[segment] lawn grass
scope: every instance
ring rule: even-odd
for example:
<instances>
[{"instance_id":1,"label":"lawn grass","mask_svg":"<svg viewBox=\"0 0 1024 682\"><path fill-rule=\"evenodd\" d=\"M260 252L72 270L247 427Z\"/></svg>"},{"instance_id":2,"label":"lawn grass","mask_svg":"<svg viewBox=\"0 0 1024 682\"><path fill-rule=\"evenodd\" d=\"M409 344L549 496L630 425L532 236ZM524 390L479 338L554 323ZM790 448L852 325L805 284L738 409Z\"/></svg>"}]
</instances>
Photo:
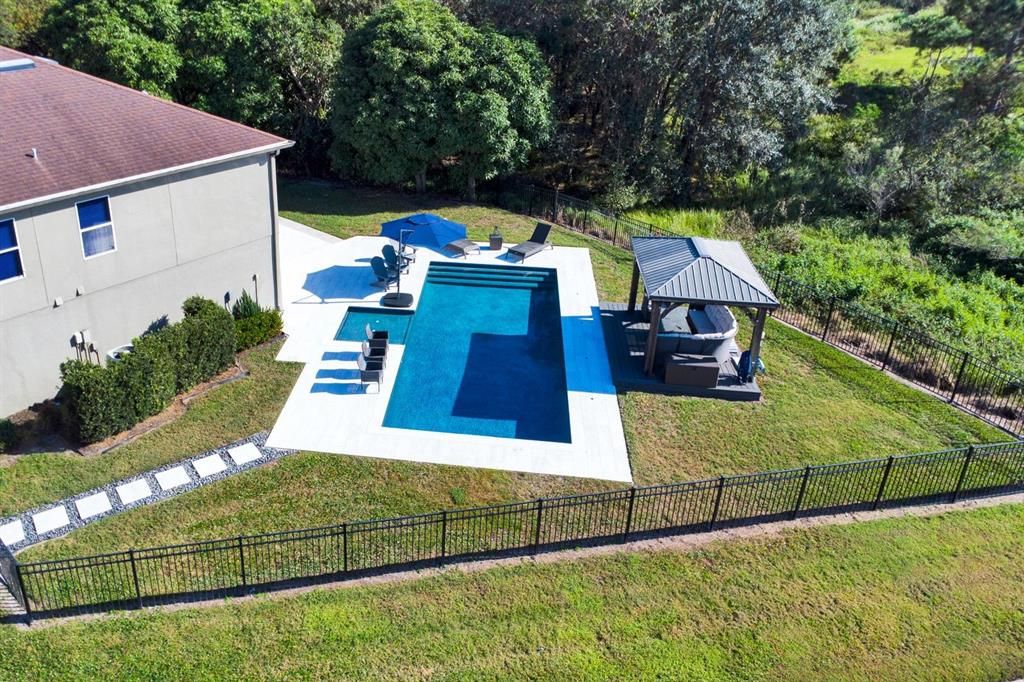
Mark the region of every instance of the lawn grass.
<instances>
[{"instance_id":1,"label":"lawn grass","mask_svg":"<svg viewBox=\"0 0 1024 682\"><path fill-rule=\"evenodd\" d=\"M547 564L495 568L476 574L451 573L405 583L324 590L208 608L144 612L21 631L0 625L0 679L593 679L980 680L1013 679L1024 672L1024 506L1010 505L924 519L900 519L789 531L779 537L730 541L691 552L626 553Z\"/></svg>"},{"instance_id":2,"label":"lawn grass","mask_svg":"<svg viewBox=\"0 0 1024 682\"><path fill-rule=\"evenodd\" d=\"M758 405L628 392L619 398L635 481L640 486L720 475L938 449L967 442L1006 440L1003 433L832 348L780 324L770 322L763 351L769 374L761 380L765 396ZM331 524L353 519L412 514L458 505L478 505L615 488L615 484L587 480L300 452L271 465L161 503L96 522L64 538L25 550L22 559L33 560L111 551L131 546L168 544L290 528ZM407 211L427 208L407 195L308 184L283 186L281 200L285 216L308 224L317 215L323 230L335 233L369 233L387 215L382 208L405 204ZM617 291L617 277L628 281L629 261L622 252L594 239L558 229L553 236L555 243L590 246L599 285L603 291ZM529 231L529 221L495 209L434 201L429 206L456 220L476 219L479 231L496 222L512 233ZM293 211L298 202L312 202L311 192L319 197L320 214ZM279 383L272 403L279 406L292 386L290 380ZM361 206L335 215L332 221L327 211L336 206ZM741 342L749 335L750 322L741 315ZM176 426L187 434L191 417L187 414ZM267 414L265 429L272 425L277 408Z\"/></svg>"}]
</instances>

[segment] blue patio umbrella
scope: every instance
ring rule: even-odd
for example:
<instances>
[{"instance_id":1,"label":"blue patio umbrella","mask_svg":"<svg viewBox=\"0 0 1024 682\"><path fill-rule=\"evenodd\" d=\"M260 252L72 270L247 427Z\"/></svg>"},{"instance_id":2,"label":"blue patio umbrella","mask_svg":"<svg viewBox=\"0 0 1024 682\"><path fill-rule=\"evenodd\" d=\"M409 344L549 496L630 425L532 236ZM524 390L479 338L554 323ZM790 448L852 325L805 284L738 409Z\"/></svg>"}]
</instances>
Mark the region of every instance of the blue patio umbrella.
<instances>
[{"instance_id":1,"label":"blue patio umbrella","mask_svg":"<svg viewBox=\"0 0 1024 682\"><path fill-rule=\"evenodd\" d=\"M381 227L381 235L412 246L420 246L439 250L453 241L467 238L466 226L446 219L438 215L427 213L419 213L384 223ZM403 240L401 232L411 230Z\"/></svg>"}]
</instances>

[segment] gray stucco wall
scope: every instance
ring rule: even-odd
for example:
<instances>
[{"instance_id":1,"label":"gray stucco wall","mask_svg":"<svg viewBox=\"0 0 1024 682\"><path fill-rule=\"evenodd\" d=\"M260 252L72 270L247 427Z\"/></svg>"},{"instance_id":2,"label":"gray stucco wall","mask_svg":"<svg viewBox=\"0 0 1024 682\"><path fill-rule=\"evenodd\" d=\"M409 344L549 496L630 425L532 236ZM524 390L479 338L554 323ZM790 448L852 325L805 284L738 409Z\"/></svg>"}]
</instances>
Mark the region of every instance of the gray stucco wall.
<instances>
[{"instance_id":1,"label":"gray stucco wall","mask_svg":"<svg viewBox=\"0 0 1024 682\"><path fill-rule=\"evenodd\" d=\"M273 158L262 155L108 190L117 250L88 259L84 258L75 203L102 195L85 195L0 216L15 219L25 277L0 284L0 416L9 414L54 395L59 387L59 365L64 359L78 356L70 340L75 333L87 329L101 357L110 349L129 342L165 315L169 321L180 319L182 300L196 293L220 302L235 300L245 288L264 306L275 306L273 226ZM58 296L64 303L55 307Z\"/></svg>"}]
</instances>

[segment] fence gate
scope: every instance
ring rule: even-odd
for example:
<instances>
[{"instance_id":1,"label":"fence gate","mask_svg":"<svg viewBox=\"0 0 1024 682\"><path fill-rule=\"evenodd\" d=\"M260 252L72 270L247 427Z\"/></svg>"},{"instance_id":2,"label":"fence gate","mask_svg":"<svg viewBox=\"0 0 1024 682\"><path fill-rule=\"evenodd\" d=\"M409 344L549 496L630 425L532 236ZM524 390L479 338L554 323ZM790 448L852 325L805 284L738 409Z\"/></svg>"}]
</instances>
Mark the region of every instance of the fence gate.
<instances>
[{"instance_id":1,"label":"fence gate","mask_svg":"<svg viewBox=\"0 0 1024 682\"><path fill-rule=\"evenodd\" d=\"M18 574L16 559L4 543L0 541L0 617L8 615L17 615L25 613L25 598L21 588L20 578Z\"/></svg>"}]
</instances>

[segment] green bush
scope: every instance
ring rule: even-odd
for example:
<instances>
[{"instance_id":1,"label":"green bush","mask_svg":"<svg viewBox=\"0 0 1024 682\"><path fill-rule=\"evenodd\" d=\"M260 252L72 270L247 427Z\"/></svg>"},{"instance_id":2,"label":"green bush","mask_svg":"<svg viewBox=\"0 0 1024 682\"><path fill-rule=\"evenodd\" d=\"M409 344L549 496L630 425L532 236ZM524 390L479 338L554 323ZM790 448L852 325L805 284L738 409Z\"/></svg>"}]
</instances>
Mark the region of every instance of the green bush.
<instances>
[{"instance_id":1,"label":"green bush","mask_svg":"<svg viewBox=\"0 0 1024 682\"><path fill-rule=\"evenodd\" d=\"M79 360L68 360L61 365L62 386L60 397L66 411L64 422L69 437L77 442L88 443L96 442L127 428L131 421L127 416L125 394L116 386L114 374L110 369Z\"/></svg>"},{"instance_id":2,"label":"green bush","mask_svg":"<svg viewBox=\"0 0 1024 682\"><path fill-rule=\"evenodd\" d=\"M184 306L185 318L177 325L182 335L178 369L178 390L185 390L212 377L228 368L233 363L235 346L235 327L233 318L229 312L212 301L193 297L186 301Z\"/></svg>"},{"instance_id":3,"label":"green bush","mask_svg":"<svg viewBox=\"0 0 1024 682\"><path fill-rule=\"evenodd\" d=\"M8 452L17 447L20 441L20 435L15 425L8 419L2 419L0 422L0 453Z\"/></svg>"},{"instance_id":4,"label":"green bush","mask_svg":"<svg viewBox=\"0 0 1024 682\"><path fill-rule=\"evenodd\" d=\"M233 361L235 344L235 323L228 311L208 299L192 297L182 306L186 316L182 321L135 339L132 351L105 367L71 359L60 365L63 385L60 395L63 406L63 422L68 436L81 443L93 443L125 430L164 409L176 394L212 377L229 367Z\"/></svg>"},{"instance_id":5,"label":"green bush","mask_svg":"<svg viewBox=\"0 0 1024 682\"><path fill-rule=\"evenodd\" d=\"M267 310L259 310L256 314L235 320L236 338L236 351L241 351L264 342L280 334L282 330L282 320L280 312L274 308Z\"/></svg>"},{"instance_id":6,"label":"green bush","mask_svg":"<svg viewBox=\"0 0 1024 682\"><path fill-rule=\"evenodd\" d=\"M249 295L247 291L243 290L242 294L235 302L232 307L232 315L235 320L239 320L258 315L261 311L261 309L254 299Z\"/></svg>"}]
</instances>

